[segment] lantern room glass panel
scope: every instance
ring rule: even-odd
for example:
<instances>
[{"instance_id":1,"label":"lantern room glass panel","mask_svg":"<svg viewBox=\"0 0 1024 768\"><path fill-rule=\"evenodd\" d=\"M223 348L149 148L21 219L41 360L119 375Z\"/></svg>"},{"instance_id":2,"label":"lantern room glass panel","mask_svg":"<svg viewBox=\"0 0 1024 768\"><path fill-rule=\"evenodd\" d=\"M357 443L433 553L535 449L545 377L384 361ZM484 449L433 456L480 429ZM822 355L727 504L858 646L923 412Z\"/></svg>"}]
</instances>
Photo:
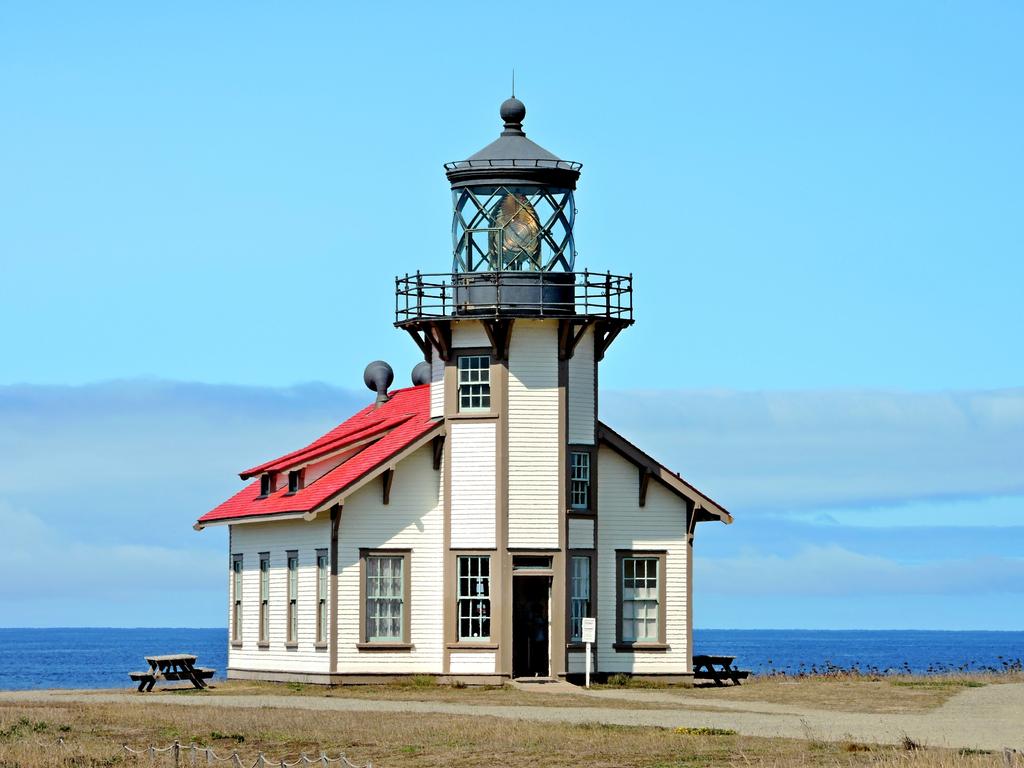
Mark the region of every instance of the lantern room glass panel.
<instances>
[{"instance_id":1,"label":"lantern room glass panel","mask_svg":"<svg viewBox=\"0 0 1024 768\"><path fill-rule=\"evenodd\" d=\"M544 271L573 272L575 258L573 231L575 209L573 193L570 189L525 185L478 185L453 189L453 272Z\"/></svg>"}]
</instances>

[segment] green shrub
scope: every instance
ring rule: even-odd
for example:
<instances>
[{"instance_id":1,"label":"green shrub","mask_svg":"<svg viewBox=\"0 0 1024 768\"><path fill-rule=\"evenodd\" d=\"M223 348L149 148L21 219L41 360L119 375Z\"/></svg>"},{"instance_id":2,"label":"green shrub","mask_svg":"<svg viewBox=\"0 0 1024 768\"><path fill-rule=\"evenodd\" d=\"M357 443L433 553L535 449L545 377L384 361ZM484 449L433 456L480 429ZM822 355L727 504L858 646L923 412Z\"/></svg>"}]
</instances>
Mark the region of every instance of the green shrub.
<instances>
[{"instance_id":1,"label":"green shrub","mask_svg":"<svg viewBox=\"0 0 1024 768\"><path fill-rule=\"evenodd\" d=\"M606 681L606 684L613 687L626 687L630 684L631 676L626 673L616 673L609 676Z\"/></svg>"}]
</instances>

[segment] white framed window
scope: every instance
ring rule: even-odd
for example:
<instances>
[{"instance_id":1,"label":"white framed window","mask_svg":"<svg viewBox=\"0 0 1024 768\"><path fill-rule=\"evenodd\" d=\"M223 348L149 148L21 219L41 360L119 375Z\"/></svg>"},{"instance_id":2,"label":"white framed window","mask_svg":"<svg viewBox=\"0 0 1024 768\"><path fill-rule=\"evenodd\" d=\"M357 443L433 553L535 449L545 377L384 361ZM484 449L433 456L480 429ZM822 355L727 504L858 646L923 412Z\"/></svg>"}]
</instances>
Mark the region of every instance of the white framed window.
<instances>
[{"instance_id":1,"label":"white framed window","mask_svg":"<svg viewBox=\"0 0 1024 768\"><path fill-rule=\"evenodd\" d=\"M259 626L258 643L263 644L269 643L269 589L270 557L268 552L259 553L259 593L260 597L259 610Z\"/></svg>"},{"instance_id":2,"label":"white framed window","mask_svg":"<svg viewBox=\"0 0 1024 768\"><path fill-rule=\"evenodd\" d=\"M468 555L457 557L457 573L458 583L457 596L458 640L489 640L491 611L490 596L490 557L486 555Z\"/></svg>"},{"instance_id":3,"label":"white framed window","mask_svg":"<svg viewBox=\"0 0 1024 768\"><path fill-rule=\"evenodd\" d=\"M621 558L621 603L620 607L621 625L620 641L627 643L656 643L661 640L660 613L660 593L659 574L661 559L657 557L626 556Z\"/></svg>"},{"instance_id":4,"label":"white framed window","mask_svg":"<svg viewBox=\"0 0 1024 768\"><path fill-rule=\"evenodd\" d=\"M317 549L317 629L316 640L317 644L323 644L327 642L328 632L328 607L329 583L328 579L329 571L329 559L326 549Z\"/></svg>"},{"instance_id":5,"label":"white framed window","mask_svg":"<svg viewBox=\"0 0 1024 768\"><path fill-rule=\"evenodd\" d=\"M570 455L570 504L572 508L586 510L590 508L590 484L591 480L590 469L590 463L591 457L589 452L573 451Z\"/></svg>"},{"instance_id":6,"label":"white framed window","mask_svg":"<svg viewBox=\"0 0 1024 768\"><path fill-rule=\"evenodd\" d=\"M582 638L582 619L591 616L591 558L587 556L571 556L570 587L570 640L576 642L580 642Z\"/></svg>"},{"instance_id":7,"label":"white framed window","mask_svg":"<svg viewBox=\"0 0 1024 768\"><path fill-rule=\"evenodd\" d=\"M459 411L488 411L491 407L490 380L490 355L465 355L458 357L458 383Z\"/></svg>"},{"instance_id":8,"label":"white framed window","mask_svg":"<svg viewBox=\"0 0 1024 768\"><path fill-rule=\"evenodd\" d=\"M407 641L406 608L407 573L405 553L366 553L365 558L365 629L364 642L369 643L402 643Z\"/></svg>"},{"instance_id":9,"label":"white framed window","mask_svg":"<svg viewBox=\"0 0 1024 768\"><path fill-rule=\"evenodd\" d=\"M298 596L298 551L287 551L287 593L288 597L287 610L287 644L297 644Z\"/></svg>"},{"instance_id":10,"label":"white framed window","mask_svg":"<svg viewBox=\"0 0 1024 768\"><path fill-rule=\"evenodd\" d=\"M231 561L232 585L232 608L231 625L232 643L242 643L242 599L243 591L242 587L243 579L243 554L233 554Z\"/></svg>"}]
</instances>

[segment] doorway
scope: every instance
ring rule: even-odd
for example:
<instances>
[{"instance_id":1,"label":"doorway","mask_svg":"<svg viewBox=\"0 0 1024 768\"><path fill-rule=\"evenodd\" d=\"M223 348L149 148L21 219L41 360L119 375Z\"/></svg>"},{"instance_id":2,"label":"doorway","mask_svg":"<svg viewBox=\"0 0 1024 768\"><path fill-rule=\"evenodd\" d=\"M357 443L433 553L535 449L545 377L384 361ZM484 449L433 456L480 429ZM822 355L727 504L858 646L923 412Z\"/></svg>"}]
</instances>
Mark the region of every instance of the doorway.
<instances>
[{"instance_id":1,"label":"doorway","mask_svg":"<svg viewBox=\"0 0 1024 768\"><path fill-rule=\"evenodd\" d=\"M551 576L529 575L519 575L513 578L513 621L512 625L513 677L548 677L550 673L549 644L549 605Z\"/></svg>"}]
</instances>

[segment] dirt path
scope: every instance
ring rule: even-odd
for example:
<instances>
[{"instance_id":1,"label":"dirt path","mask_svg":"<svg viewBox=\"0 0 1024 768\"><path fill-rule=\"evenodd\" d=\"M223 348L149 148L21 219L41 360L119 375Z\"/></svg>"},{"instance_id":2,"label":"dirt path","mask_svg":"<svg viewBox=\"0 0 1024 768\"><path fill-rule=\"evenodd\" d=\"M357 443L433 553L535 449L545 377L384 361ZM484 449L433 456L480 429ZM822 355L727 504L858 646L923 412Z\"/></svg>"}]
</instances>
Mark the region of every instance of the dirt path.
<instances>
[{"instance_id":1,"label":"dirt path","mask_svg":"<svg viewBox=\"0 0 1024 768\"><path fill-rule=\"evenodd\" d=\"M483 715L512 719L666 727L712 727L733 729L745 735L837 741L848 740L869 743L897 743L905 736L928 746L987 749L1024 748L1024 684L1003 684L967 689L932 711L912 714L872 714L816 710L756 701L711 702L694 696L681 696L650 691L586 691L595 701L595 707L559 706L557 693L552 692L552 706L514 706L470 705L442 702L397 701L297 696L261 695L184 696L112 691L34 691L0 692L0 704L23 702L45 703L84 702L132 703L147 706L170 706L248 708L266 707L328 711L361 711L431 713L478 716ZM677 704L677 709L645 710L601 708L600 699L619 699Z\"/></svg>"}]
</instances>

